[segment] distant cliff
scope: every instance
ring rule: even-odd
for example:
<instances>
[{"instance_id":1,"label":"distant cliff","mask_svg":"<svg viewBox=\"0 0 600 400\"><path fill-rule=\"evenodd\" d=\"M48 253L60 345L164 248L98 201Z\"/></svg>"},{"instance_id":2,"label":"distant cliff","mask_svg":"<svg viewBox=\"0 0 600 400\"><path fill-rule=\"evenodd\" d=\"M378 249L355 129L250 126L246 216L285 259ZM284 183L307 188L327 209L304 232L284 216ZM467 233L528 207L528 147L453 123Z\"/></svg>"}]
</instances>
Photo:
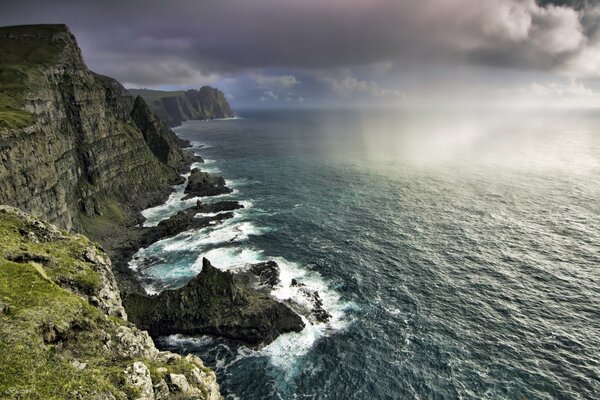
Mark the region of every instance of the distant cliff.
<instances>
[{"instance_id":1,"label":"distant cliff","mask_svg":"<svg viewBox=\"0 0 600 400\"><path fill-rule=\"evenodd\" d=\"M0 28L0 204L8 204L44 218L66 229L84 230L86 224L115 223L130 219L138 210L161 201L171 191L171 184L181 179L179 173L191 156L182 151L173 132L152 113L141 97L134 99L121 84L110 78L94 74L86 67L74 37L65 25L30 25Z\"/></svg>"},{"instance_id":2,"label":"distant cliff","mask_svg":"<svg viewBox=\"0 0 600 400\"><path fill-rule=\"evenodd\" d=\"M175 91L163 91L144 89L129 89L130 93L135 96L142 96L146 101L152 110L165 122L172 127L180 125L182 121L193 120L206 120L218 118L229 118L235 116L223 93L219 90L208 86L204 86L199 90Z\"/></svg>"}]
</instances>

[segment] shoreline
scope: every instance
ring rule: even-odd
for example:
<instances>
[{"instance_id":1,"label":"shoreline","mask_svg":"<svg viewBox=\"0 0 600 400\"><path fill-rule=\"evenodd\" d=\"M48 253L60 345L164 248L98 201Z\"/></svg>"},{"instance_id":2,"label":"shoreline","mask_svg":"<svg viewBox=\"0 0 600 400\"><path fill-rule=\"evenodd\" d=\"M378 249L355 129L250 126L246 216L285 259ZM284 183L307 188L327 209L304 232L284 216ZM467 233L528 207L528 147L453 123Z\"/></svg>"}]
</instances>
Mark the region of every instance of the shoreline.
<instances>
[{"instance_id":1,"label":"shoreline","mask_svg":"<svg viewBox=\"0 0 600 400\"><path fill-rule=\"evenodd\" d=\"M184 185L186 196L179 201L196 200L196 204L180 210L152 226L144 226L143 209L135 212L135 225L123 226L102 240L111 259L125 308L130 318L140 329L147 330L155 337L167 334L213 335L232 339L253 347L261 346L270 343L281 334L289 332L300 332L305 326L300 313L288 302L283 302L271 295L267 287L273 287L278 281L271 278L279 275L277 263L263 263L253 264L243 273L224 272L214 267L206 260L200 273L183 286L175 289L166 289L156 294L148 294L145 289L144 277L129 265L136 253L162 240L170 238L184 232L218 225L234 217L233 211L245 208L239 201L220 199L216 202L202 203L203 199L233 192L225 186L223 177L201 171L193 165L203 163L194 152L192 157L188 157L189 162L181 169L183 182L176 182L171 191L155 208L166 202L175 190L175 186ZM316 305L314 312L316 318L328 318L327 312L319 306L318 294L312 294ZM160 299L166 296L170 299L165 304L176 304L175 309L161 308L164 303ZM266 281L262 278L266 272L271 279ZM196 174L199 178L194 180Z\"/></svg>"}]
</instances>

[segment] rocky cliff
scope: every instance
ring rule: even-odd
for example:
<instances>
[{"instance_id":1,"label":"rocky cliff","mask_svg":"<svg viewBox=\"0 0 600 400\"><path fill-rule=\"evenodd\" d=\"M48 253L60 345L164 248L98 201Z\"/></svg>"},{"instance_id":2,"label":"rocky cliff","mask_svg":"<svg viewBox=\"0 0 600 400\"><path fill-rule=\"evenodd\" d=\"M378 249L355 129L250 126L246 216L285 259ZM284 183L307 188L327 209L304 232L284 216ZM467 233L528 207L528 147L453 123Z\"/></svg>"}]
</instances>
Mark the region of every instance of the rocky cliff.
<instances>
[{"instance_id":1,"label":"rocky cliff","mask_svg":"<svg viewBox=\"0 0 600 400\"><path fill-rule=\"evenodd\" d=\"M34 25L0 28L0 106L4 106L0 115L0 204L9 204L42 217L64 228L84 230L86 224L107 221L123 221L135 214L129 213L159 202L171 191L170 184L181 179L178 172L185 164L186 156L177 143L173 133L151 113L141 98L135 99L115 80L94 74L87 69L74 37L65 25Z\"/></svg>"},{"instance_id":2,"label":"rocky cliff","mask_svg":"<svg viewBox=\"0 0 600 400\"><path fill-rule=\"evenodd\" d=\"M136 399L140 400L189 399L217 400L221 398L215 375L199 358L189 355L184 357L157 349L149 335L128 322L112 272L110 261L104 252L83 236L69 234L50 224L8 206L0 206L0 353L0 398L13 399Z\"/></svg>"},{"instance_id":3,"label":"rocky cliff","mask_svg":"<svg viewBox=\"0 0 600 400\"><path fill-rule=\"evenodd\" d=\"M206 120L218 118L230 118L235 116L223 93L217 89L208 86L204 86L199 90L175 91L162 91L143 89L128 89L131 94L137 96L142 96L146 101L152 110L164 121L170 126L174 127L180 125L182 121L193 120Z\"/></svg>"}]
</instances>

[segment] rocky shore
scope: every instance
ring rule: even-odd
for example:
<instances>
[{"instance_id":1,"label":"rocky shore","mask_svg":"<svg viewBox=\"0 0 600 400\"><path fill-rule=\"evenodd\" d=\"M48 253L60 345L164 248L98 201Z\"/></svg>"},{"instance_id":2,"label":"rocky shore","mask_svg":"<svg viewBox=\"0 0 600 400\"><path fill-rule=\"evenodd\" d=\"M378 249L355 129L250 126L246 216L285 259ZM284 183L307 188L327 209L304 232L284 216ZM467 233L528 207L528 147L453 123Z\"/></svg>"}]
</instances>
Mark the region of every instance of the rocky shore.
<instances>
[{"instance_id":1,"label":"rocky shore","mask_svg":"<svg viewBox=\"0 0 600 400\"><path fill-rule=\"evenodd\" d=\"M159 295L152 296L145 294L138 276L128 265L132 257L140 248L145 248L160 240L168 238L192 229L199 229L222 222L234 216L232 212L243 207L238 201L219 201L212 203L197 201L196 205L183 210L152 227L134 226L123 228L103 240L114 263L116 273L119 280L125 306L132 321L142 329L149 331L152 336L159 336L178 333L194 335L203 334L217 335L240 341L252 346L267 344L283 333L300 331L305 327L302 319L289 305L276 301L267 292L255 286L246 273L238 275L219 270L211 265L209 260L204 259L201 272L182 288L162 291ZM206 173L195 168L188 179L185 192L207 196L229 193L230 189L225 186L223 178ZM260 280L262 268L258 265L252 270ZM210 217L201 215L210 212ZM201 179L195 179L199 174Z\"/></svg>"}]
</instances>

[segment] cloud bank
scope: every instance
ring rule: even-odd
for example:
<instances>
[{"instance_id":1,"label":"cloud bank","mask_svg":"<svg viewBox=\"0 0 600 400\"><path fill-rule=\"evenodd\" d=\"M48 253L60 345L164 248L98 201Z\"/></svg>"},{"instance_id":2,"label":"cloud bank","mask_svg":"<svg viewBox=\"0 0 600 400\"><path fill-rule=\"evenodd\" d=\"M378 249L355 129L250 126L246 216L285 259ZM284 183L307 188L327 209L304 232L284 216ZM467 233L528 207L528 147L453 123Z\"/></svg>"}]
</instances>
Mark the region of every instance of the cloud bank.
<instances>
[{"instance_id":1,"label":"cloud bank","mask_svg":"<svg viewBox=\"0 0 600 400\"><path fill-rule=\"evenodd\" d=\"M359 94L378 99L400 99L416 89L414 82L452 83L454 79L462 79L472 71L487 71L487 77L476 83L481 86L485 80L496 86L516 83L534 74L548 81L559 80L565 85L574 80L598 81L600 77L600 7L595 1L475 0L225 0L125 1L9 0L3 2L0 24L45 23L67 23L78 37L86 59L92 68L134 86L147 87L192 87L208 83L218 83L238 92L233 97L260 100L269 90L279 98L345 98ZM460 77L449 76L451 71L459 71ZM405 76L417 77L413 82L407 82ZM514 71L522 71L521 77L515 77Z\"/></svg>"}]
</instances>

